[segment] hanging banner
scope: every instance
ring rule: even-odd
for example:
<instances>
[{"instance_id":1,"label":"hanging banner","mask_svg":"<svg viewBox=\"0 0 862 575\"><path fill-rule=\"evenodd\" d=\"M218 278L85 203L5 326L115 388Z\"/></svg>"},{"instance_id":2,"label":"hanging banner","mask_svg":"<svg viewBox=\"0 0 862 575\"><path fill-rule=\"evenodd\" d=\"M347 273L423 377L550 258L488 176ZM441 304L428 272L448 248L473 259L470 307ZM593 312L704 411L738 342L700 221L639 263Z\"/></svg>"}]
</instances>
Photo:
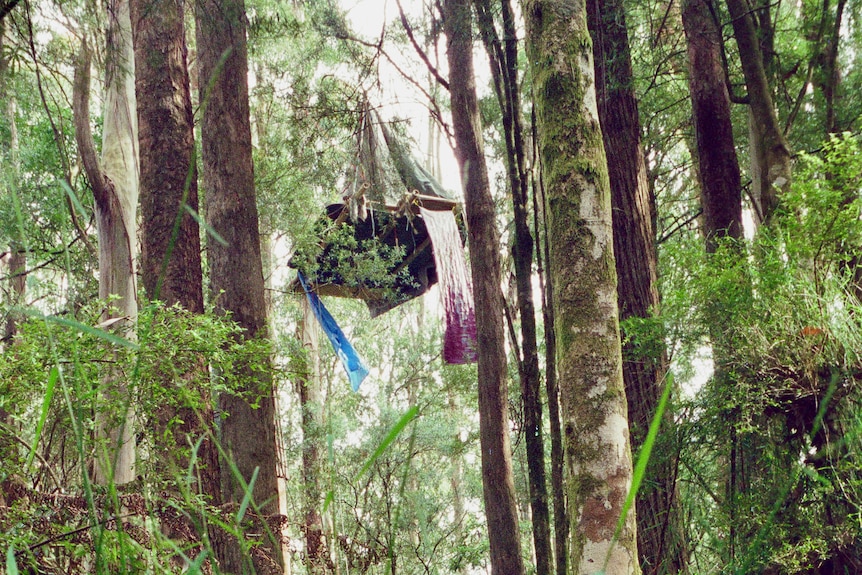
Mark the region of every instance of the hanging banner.
<instances>
[{"instance_id":1,"label":"hanging banner","mask_svg":"<svg viewBox=\"0 0 862 575\"><path fill-rule=\"evenodd\" d=\"M430 210L420 206L420 212L432 242L439 285L445 313L445 327L443 357L446 362L452 364L462 364L476 362L477 337L471 277L465 258L459 229L452 210Z\"/></svg>"},{"instance_id":2,"label":"hanging banner","mask_svg":"<svg viewBox=\"0 0 862 575\"><path fill-rule=\"evenodd\" d=\"M298 277L303 288L316 318L329 339L336 354L339 358L350 380L352 388L355 392L370 371L364 364L338 325L316 293L310 290L303 274L298 271Z\"/></svg>"}]
</instances>

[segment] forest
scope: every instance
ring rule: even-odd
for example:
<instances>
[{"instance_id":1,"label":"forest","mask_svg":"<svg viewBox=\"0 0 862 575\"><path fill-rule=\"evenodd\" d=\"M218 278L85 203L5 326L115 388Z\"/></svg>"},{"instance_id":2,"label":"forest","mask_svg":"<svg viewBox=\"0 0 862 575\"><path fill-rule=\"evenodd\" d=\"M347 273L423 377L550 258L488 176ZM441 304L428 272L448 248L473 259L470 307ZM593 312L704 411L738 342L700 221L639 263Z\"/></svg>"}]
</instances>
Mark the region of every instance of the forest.
<instances>
[{"instance_id":1,"label":"forest","mask_svg":"<svg viewBox=\"0 0 862 575\"><path fill-rule=\"evenodd\" d=\"M862 573L862 278L862 5L859 0L184 0L0 0L0 571L8 574L669 575L849 575Z\"/></svg>"}]
</instances>

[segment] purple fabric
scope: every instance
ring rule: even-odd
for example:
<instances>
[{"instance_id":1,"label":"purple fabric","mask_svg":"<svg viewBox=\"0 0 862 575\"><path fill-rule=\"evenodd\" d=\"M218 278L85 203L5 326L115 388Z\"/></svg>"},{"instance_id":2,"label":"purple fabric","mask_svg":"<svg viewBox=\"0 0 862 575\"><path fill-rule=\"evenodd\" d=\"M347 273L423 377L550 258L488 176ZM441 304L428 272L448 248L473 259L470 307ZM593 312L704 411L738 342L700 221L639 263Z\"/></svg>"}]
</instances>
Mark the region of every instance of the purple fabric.
<instances>
[{"instance_id":1,"label":"purple fabric","mask_svg":"<svg viewBox=\"0 0 862 575\"><path fill-rule=\"evenodd\" d=\"M445 312L445 326L443 356L445 362L452 364L464 364L476 361L476 327L471 276L464 256L460 233L452 210L437 211L420 208L422 217L432 242L440 290Z\"/></svg>"}]
</instances>

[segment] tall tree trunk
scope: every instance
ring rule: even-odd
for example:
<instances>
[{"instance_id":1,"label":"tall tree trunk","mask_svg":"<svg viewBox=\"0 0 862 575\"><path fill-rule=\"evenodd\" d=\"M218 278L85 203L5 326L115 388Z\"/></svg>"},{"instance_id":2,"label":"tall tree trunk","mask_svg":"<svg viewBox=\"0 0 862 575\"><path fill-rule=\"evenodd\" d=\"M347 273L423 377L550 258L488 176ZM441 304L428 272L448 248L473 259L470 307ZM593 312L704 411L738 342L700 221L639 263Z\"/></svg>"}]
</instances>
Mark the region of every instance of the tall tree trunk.
<instances>
[{"instance_id":1,"label":"tall tree trunk","mask_svg":"<svg viewBox=\"0 0 862 575\"><path fill-rule=\"evenodd\" d=\"M168 306L177 304L191 313L204 313L199 227L185 209L198 210L197 172L195 163L193 121L184 27L183 3L178 0L131 0L135 40L136 80L140 132L142 236L142 279L148 298L164 301ZM209 391L198 389L191 392L199 395L198 408L184 404L162 407L155 415L156 437L174 437L158 447L160 460L165 466L182 469L188 465L188 458L181 454L202 435L207 435L201 444L197 455L202 483L198 488L216 505L221 502L218 453L209 433L214 421ZM190 381L207 369L202 360L198 365L184 366L183 379ZM182 385L175 382L173 374L165 374L165 385ZM176 396L183 397L179 387Z\"/></svg>"},{"instance_id":2,"label":"tall tree trunk","mask_svg":"<svg viewBox=\"0 0 862 575\"><path fill-rule=\"evenodd\" d=\"M501 289L501 273L499 253L499 239L484 154L473 67L471 13L469 0L444 0L444 29L448 43L447 56L450 69L450 94L456 150L464 193L472 276L474 283L477 334L480 434L484 503L489 535L491 568L494 575L519 575L525 573L520 551L520 541L508 425L505 341L502 312L504 307Z\"/></svg>"},{"instance_id":3,"label":"tall tree trunk","mask_svg":"<svg viewBox=\"0 0 862 575\"><path fill-rule=\"evenodd\" d=\"M26 286L26 252L14 242L8 253L0 255L0 275L9 279L9 287L1 291L7 296L0 300L6 307L5 323L0 334L0 354L11 347L16 334L19 315L13 312L12 308L23 305ZM0 434L0 458L7 463L20 460L20 450L18 445L4 429ZM0 424L7 426L14 425L14 421L7 410L0 406ZM0 26L0 38L2 38L2 26ZM2 96L2 89L0 89L0 96Z\"/></svg>"},{"instance_id":4,"label":"tall tree trunk","mask_svg":"<svg viewBox=\"0 0 862 575\"><path fill-rule=\"evenodd\" d=\"M721 33L707 0L684 0L683 5L683 23L687 41L688 63L688 78L695 132L701 205L703 209L703 230L707 253L714 253L721 239L727 237L739 239L743 236L740 170L733 139L729 94L721 58ZM738 492L736 462L738 458L738 442L733 410L729 415L730 430L727 456L727 477L726 486L730 527L725 559L733 562L737 540L735 503ZM727 365L730 353L720 326L714 326L710 330L716 380L725 385L731 385Z\"/></svg>"},{"instance_id":5,"label":"tall tree trunk","mask_svg":"<svg viewBox=\"0 0 862 575\"><path fill-rule=\"evenodd\" d=\"M26 264L26 253L17 243L13 243L8 252L0 256L2 275L9 279L9 286L6 291L8 295L4 302L7 306L5 321L2 333L2 344L10 345L18 330L19 315L11 309L23 305L26 288L26 279L27 275ZM6 421L1 416L0 421ZM1 352L4 346L0 346Z\"/></svg>"},{"instance_id":6,"label":"tall tree trunk","mask_svg":"<svg viewBox=\"0 0 862 575\"><path fill-rule=\"evenodd\" d=\"M640 122L633 82L633 75L624 3L619 0L592 0L587 2L588 24L593 38L598 106L610 182L614 249L618 282L618 300L620 319L649 318L658 313L660 303L657 282L657 257L654 225L655 204L648 182L640 134ZM640 565L645 573L656 574L687 572L687 551L676 482L676 463L668 453L656 450L652 454L637 500L637 528ZM659 403L667 370L667 356L663 344L657 356L643 356L632 342L623 347L623 370L633 451L637 452L642 445ZM666 436L672 435L673 418L670 411L666 411L662 421Z\"/></svg>"},{"instance_id":7,"label":"tall tree trunk","mask_svg":"<svg viewBox=\"0 0 862 575\"><path fill-rule=\"evenodd\" d=\"M296 385L300 401L303 437L302 450L302 470L305 542L306 546L306 568L310 574L319 575L327 572L328 553L320 511L322 488L322 471L320 447L324 438L322 413L323 403L320 385L319 348L319 330L309 303L306 297L302 295L302 318L297 334L305 349L305 354L296 360Z\"/></svg>"},{"instance_id":8,"label":"tall tree trunk","mask_svg":"<svg viewBox=\"0 0 862 575\"><path fill-rule=\"evenodd\" d=\"M463 444L460 432L454 435L450 440L459 447L451 452L451 467L450 484L452 496L452 510L454 521L453 535L456 541L464 537L463 523L465 516L465 509L463 493L463 452L461 448ZM455 421L462 416L458 406L457 395L451 387L447 391L449 416ZM469 568L468 561L460 561L456 572L460 575L467 575Z\"/></svg>"},{"instance_id":9,"label":"tall tree trunk","mask_svg":"<svg viewBox=\"0 0 862 575\"><path fill-rule=\"evenodd\" d=\"M550 281L553 289L558 368L566 453L566 477L571 528L569 566L570 572L620 575L638 571L635 513L625 516L617 541L614 537L631 484L632 468L619 331L609 183L596 102L593 61L584 5L573 1L524 0L528 50L532 72L548 223Z\"/></svg>"},{"instance_id":10,"label":"tall tree trunk","mask_svg":"<svg viewBox=\"0 0 862 575\"><path fill-rule=\"evenodd\" d=\"M17 107L14 90L10 87L9 58L5 49L6 36L5 23L0 20L0 100L6 102L5 112L9 128L8 165L4 162L0 167L13 186L20 178L20 153L16 114ZM9 252L0 257L6 276L10 279L7 302L10 308L22 305L26 286L26 252L17 240L9 245ZM17 314L7 310L6 320L2 333L2 342L9 343L17 332ZM6 422L5 412L0 411L0 421Z\"/></svg>"},{"instance_id":11,"label":"tall tree trunk","mask_svg":"<svg viewBox=\"0 0 862 575\"><path fill-rule=\"evenodd\" d=\"M752 140L752 193L756 205L759 221L768 224L777 205L779 192L791 182L791 159L789 146L778 122L764 63L764 56L756 30L750 6L745 0L726 0L731 18L749 98L749 117Z\"/></svg>"},{"instance_id":12,"label":"tall tree trunk","mask_svg":"<svg viewBox=\"0 0 862 575\"><path fill-rule=\"evenodd\" d=\"M836 100L838 96L838 88L841 82L841 72L838 65L839 44L841 36L840 32L843 18L843 14L847 4L847 0L838 0L833 21L830 23L829 30L825 34L824 44L818 59L821 64L817 82L823 94L825 109L825 132L834 133L841 131L836 116ZM827 18L827 14L823 14L824 22ZM825 9L829 4L824 4Z\"/></svg>"},{"instance_id":13,"label":"tall tree trunk","mask_svg":"<svg viewBox=\"0 0 862 575\"><path fill-rule=\"evenodd\" d=\"M537 575L549 575L553 559L545 468L540 379L535 314L532 289L533 238L528 225L527 206L529 192L525 156L525 143L517 68L517 39L514 14L509 0L502 0L503 42L499 40L490 2L486 0L474 0L483 41L489 57L496 95L501 109L508 181L513 207L515 235L513 250L518 309L520 318L522 357L517 358L522 393L528 478Z\"/></svg>"},{"instance_id":14,"label":"tall tree trunk","mask_svg":"<svg viewBox=\"0 0 862 575\"><path fill-rule=\"evenodd\" d=\"M113 0L109 3L106 60L106 98L101 165L97 159L89 124L89 76L90 58L85 45L76 75L74 104L75 108L76 138L84 167L93 190L99 243L99 295L101 299L117 297L103 314L103 319L123 318L112 327L125 337L134 339L134 325L137 315L136 259L137 255L136 214L138 195L138 165L136 105L134 83L134 58L128 0ZM99 412L98 435L108 440L107 457L97 456L95 463L95 482L104 484L112 481L116 484L124 484L135 479L135 446L134 415L129 398L129 390L121 374L109 373L102 379L109 405L120 407L120 413Z\"/></svg>"},{"instance_id":15,"label":"tall tree trunk","mask_svg":"<svg viewBox=\"0 0 862 575\"><path fill-rule=\"evenodd\" d=\"M11 308L23 305L26 286L26 252L17 241L12 241L7 253L0 256L0 275L9 278L9 286L2 291L8 296L3 298L7 308L4 325L0 334L0 353L7 349L17 332L18 316ZM6 101L6 114L10 132L8 168L6 162L0 162L0 172L10 179L13 186L20 176L20 161L16 114L16 100L14 90L10 88L9 75L9 58L5 49L6 36L5 23L0 19L0 100ZM0 438L0 458L6 461L12 461L17 456L18 448L14 441L4 433ZM0 423L7 425L11 424L10 415L5 409L0 407Z\"/></svg>"},{"instance_id":16,"label":"tall tree trunk","mask_svg":"<svg viewBox=\"0 0 862 575\"><path fill-rule=\"evenodd\" d=\"M707 0L686 0L683 4L683 24L687 41L689 90L691 99L697 151L705 236L709 253L715 250L715 241L724 236L742 238L741 175L733 138L729 95L721 59L721 34Z\"/></svg>"},{"instance_id":17,"label":"tall tree trunk","mask_svg":"<svg viewBox=\"0 0 862 575\"><path fill-rule=\"evenodd\" d=\"M220 234L226 243L208 242L210 285L217 310L227 314L243 328L245 338L267 338L266 308L253 169L248 89L248 64L246 38L246 14L244 0L199 0L195 6L200 98L202 109L202 144L203 180L206 191L206 216L208 225ZM227 417L222 421L221 436L224 449L239 473L241 480L227 472L222 474L222 486L225 499L238 503L244 500L247 484L258 470L251 494L265 516L278 516L278 454L276 434L274 393L270 365L238 365L244 397L223 393L218 403ZM279 531L264 530L261 535L266 556L255 556L255 566L259 573L279 571L284 564Z\"/></svg>"},{"instance_id":18,"label":"tall tree trunk","mask_svg":"<svg viewBox=\"0 0 862 575\"><path fill-rule=\"evenodd\" d=\"M168 305L179 304L192 313L203 313L203 297L200 235L197 223L186 211L186 207L198 211L197 170L195 160L194 128L184 27L184 5L182 0L131 0L135 30L138 107L141 150L142 280L148 297L164 301Z\"/></svg>"}]
</instances>

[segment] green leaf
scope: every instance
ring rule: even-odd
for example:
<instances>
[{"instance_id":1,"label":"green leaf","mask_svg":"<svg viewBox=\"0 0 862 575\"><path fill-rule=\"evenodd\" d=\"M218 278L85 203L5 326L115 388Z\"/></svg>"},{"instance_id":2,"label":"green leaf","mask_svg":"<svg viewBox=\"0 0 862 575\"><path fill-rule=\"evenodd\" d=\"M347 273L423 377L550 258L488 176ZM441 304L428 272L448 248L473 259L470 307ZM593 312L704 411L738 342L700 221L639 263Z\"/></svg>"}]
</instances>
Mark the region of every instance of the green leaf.
<instances>
[{"instance_id":1,"label":"green leaf","mask_svg":"<svg viewBox=\"0 0 862 575\"><path fill-rule=\"evenodd\" d=\"M37 426L34 439L26 463L28 469L32 463L48 413L54 392L55 386L59 378L59 370L57 366L53 366L49 373L46 390L43 400L40 416Z\"/></svg>"},{"instance_id":2,"label":"green leaf","mask_svg":"<svg viewBox=\"0 0 862 575\"><path fill-rule=\"evenodd\" d=\"M188 567L185 572L188 575L193 575L202 573L202 565L208 554L206 549L203 549L195 559Z\"/></svg>"},{"instance_id":3,"label":"green leaf","mask_svg":"<svg viewBox=\"0 0 862 575\"><path fill-rule=\"evenodd\" d=\"M356 476L356 479L361 478L370 468L374 463L385 451L392 442L397 438L400 433L418 414L418 406L413 406L407 411L391 429L372 455L370 456ZM327 492L323 508L324 514L334 499L334 491L332 490Z\"/></svg>"},{"instance_id":4,"label":"green leaf","mask_svg":"<svg viewBox=\"0 0 862 575\"><path fill-rule=\"evenodd\" d=\"M334 500L334 490L328 490L324 502L323 508L323 512L325 513L330 505Z\"/></svg>"},{"instance_id":5,"label":"green leaf","mask_svg":"<svg viewBox=\"0 0 862 575\"><path fill-rule=\"evenodd\" d=\"M184 209L201 227L219 243L224 246L228 246L229 244L217 231L206 223L195 210L185 203Z\"/></svg>"}]
</instances>

